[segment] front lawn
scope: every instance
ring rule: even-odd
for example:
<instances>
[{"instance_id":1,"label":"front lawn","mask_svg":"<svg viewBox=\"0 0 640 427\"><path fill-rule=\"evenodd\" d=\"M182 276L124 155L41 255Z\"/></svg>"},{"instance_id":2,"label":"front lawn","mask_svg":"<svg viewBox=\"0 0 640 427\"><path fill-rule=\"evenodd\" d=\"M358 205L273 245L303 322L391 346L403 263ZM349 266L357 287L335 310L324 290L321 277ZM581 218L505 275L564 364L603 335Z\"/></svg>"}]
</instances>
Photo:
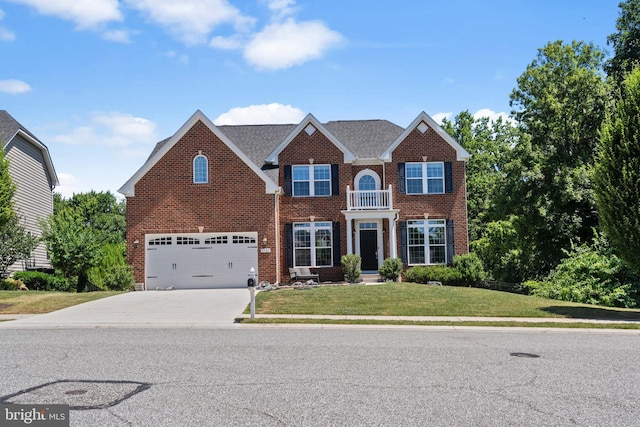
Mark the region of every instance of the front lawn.
<instances>
[{"instance_id":1,"label":"front lawn","mask_svg":"<svg viewBox=\"0 0 640 427\"><path fill-rule=\"evenodd\" d=\"M0 291L0 314L38 314L47 313L75 305L119 294L122 292L110 291L81 293L63 292L31 291Z\"/></svg>"},{"instance_id":2,"label":"front lawn","mask_svg":"<svg viewBox=\"0 0 640 427\"><path fill-rule=\"evenodd\" d=\"M423 285L409 283L390 283L378 285L326 286L306 290L288 289L258 293L256 300L256 314L372 315L401 316L442 316L564 318L604 319L640 319L640 310L612 308L565 302L503 292L482 289L459 287Z\"/></svg>"}]
</instances>

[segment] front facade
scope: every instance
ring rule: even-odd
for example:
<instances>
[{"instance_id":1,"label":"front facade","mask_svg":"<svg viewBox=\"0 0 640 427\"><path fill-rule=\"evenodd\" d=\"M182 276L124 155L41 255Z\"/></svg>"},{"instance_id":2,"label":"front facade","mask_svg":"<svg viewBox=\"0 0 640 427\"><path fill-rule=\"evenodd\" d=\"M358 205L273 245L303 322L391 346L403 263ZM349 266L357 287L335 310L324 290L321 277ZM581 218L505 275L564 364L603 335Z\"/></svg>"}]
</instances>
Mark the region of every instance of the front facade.
<instances>
[{"instance_id":1,"label":"front facade","mask_svg":"<svg viewBox=\"0 0 640 427\"><path fill-rule=\"evenodd\" d=\"M47 147L30 132L18 122L6 111L0 109L0 141L4 150L5 157L9 162L9 172L16 187L14 198L14 206L18 215L22 218L26 230L36 236L41 236L39 221L46 218L53 213L53 190L58 183L58 179ZM8 269L9 273L26 270L46 270L52 267L44 243L40 243L28 259L18 261Z\"/></svg>"},{"instance_id":2,"label":"front facade","mask_svg":"<svg viewBox=\"0 0 640 427\"><path fill-rule=\"evenodd\" d=\"M311 114L296 125L216 126L198 110L172 137L159 143L145 164L119 191L127 197L127 253L137 281L146 289L185 288L244 287L252 267L258 273L258 279L276 283L289 281L289 268L308 267L324 281L343 281L340 257L350 253L361 254L363 271L376 272L385 258L400 257L406 266L451 263L454 255L468 252L465 171L465 162L470 155L423 112L406 129L384 120L320 122Z\"/></svg>"}]
</instances>

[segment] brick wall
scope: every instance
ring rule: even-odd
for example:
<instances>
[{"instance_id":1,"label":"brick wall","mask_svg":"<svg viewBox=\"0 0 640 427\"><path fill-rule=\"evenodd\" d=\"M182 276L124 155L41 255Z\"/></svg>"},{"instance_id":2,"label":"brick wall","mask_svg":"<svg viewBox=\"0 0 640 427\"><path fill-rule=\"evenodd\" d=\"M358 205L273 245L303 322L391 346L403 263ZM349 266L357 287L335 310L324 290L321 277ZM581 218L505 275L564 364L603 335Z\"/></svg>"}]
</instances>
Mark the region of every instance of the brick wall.
<instances>
[{"instance_id":1,"label":"brick wall","mask_svg":"<svg viewBox=\"0 0 640 427\"><path fill-rule=\"evenodd\" d=\"M135 185L135 197L127 197L127 256L134 269L136 283L144 282L145 235L153 233L198 233L200 225L204 232L258 232L259 245L266 236L271 247L275 246L274 194L265 194L265 182L252 170L203 123L199 120ZM258 253L260 279L274 282L276 278L275 266L276 252L272 249L272 253ZM193 184L193 160L200 152L208 158L209 183L205 184ZM134 240L140 241L137 249L133 244Z\"/></svg>"},{"instance_id":2,"label":"brick wall","mask_svg":"<svg viewBox=\"0 0 640 427\"><path fill-rule=\"evenodd\" d=\"M430 219L454 219L455 253L460 254L468 253L467 211L466 206L465 162L456 160L456 151L432 129L428 129L424 134L415 129L405 140L396 147L392 154L393 163L387 164L386 175L387 182L393 186L393 198L394 208L400 209L399 221L404 221L412 219L424 219L424 213L428 214ZM398 194L398 169L397 164L403 162L423 162L423 156L427 156L427 162L452 162L453 186L453 193L427 195L418 195ZM400 239L398 239L398 254L400 254Z\"/></svg>"}]
</instances>

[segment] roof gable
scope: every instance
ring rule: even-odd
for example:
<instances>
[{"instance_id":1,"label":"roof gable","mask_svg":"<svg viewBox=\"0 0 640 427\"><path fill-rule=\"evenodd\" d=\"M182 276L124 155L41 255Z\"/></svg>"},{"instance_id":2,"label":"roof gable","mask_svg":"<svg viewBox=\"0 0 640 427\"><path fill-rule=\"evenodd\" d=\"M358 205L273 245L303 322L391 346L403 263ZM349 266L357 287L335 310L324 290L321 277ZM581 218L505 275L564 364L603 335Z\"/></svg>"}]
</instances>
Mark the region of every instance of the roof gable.
<instances>
[{"instance_id":1,"label":"roof gable","mask_svg":"<svg viewBox=\"0 0 640 427\"><path fill-rule=\"evenodd\" d=\"M356 158L355 154L350 150L341 142L322 124L310 113L288 134L288 135L266 158L266 163L278 164L278 155L300 132L305 131L308 127L310 125L314 127L316 131L319 131L327 137L344 155L344 162L347 163L354 161Z\"/></svg>"},{"instance_id":2,"label":"roof gable","mask_svg":"<svg viewBox=\"0 0 640 427\"><path fill-rule=\"evenodd\" d=\"M173 136L157 145L152 154L146 162L118 191L125 196L135 196L135 185L190 129L200 120L206 126L226 145L255 173L265 182L266 190L267 193L275 193L280 189L275 182L270 178L241 150L217 127L198 109L181 127Z\"/></svg>"},{"instance_id":3,"label":"roof gable","mask_svg":"<svg viewBox=\"0 0 640 427\"><path fill-rule=\"evenodd\" d=\"M443 129L428 115L423 111L388 148L384 152L381 157L381 159L387 162L392 162L392 152L401 142L405 140L410 133L424 123L428 127L432 129L457 152L457 161L466 161L470 158L470 154L452 137Z\"/></svg>"},{"instance_id":4,"label":"roof gable","mask_svg":"<svg viewBox=\"0 0 640 427\"><path fill-rule=\"evenodd\" d=\"M26 141L34 145L42 154L51 183L54 187L60 184L47 146L43 143L9 114L6 110L0 110L0 141L2 144L2 148L5 149L16 136L20 136Z\"/></svg>"}]
</instances>

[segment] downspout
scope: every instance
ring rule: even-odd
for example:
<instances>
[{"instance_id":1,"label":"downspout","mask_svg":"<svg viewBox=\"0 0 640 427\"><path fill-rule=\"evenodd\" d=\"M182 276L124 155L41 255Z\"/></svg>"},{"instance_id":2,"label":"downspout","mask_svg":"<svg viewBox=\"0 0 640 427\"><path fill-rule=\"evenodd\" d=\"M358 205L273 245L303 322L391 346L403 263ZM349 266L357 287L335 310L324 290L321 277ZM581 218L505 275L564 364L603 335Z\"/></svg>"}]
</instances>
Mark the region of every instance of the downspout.
<instances>
[{"instance_id":1,"label":"downspout","mask_svg":"<svg viewBox=\"0 0 640 427\"><path fill-rule=\"evenodd\" d=\"M276 264L276 284L281 282L281 271L280 248L280 231L279 208L279 198L283 192L281 186L274 194L274 201L275 237Z\"/></svg>"}]
</instances>

